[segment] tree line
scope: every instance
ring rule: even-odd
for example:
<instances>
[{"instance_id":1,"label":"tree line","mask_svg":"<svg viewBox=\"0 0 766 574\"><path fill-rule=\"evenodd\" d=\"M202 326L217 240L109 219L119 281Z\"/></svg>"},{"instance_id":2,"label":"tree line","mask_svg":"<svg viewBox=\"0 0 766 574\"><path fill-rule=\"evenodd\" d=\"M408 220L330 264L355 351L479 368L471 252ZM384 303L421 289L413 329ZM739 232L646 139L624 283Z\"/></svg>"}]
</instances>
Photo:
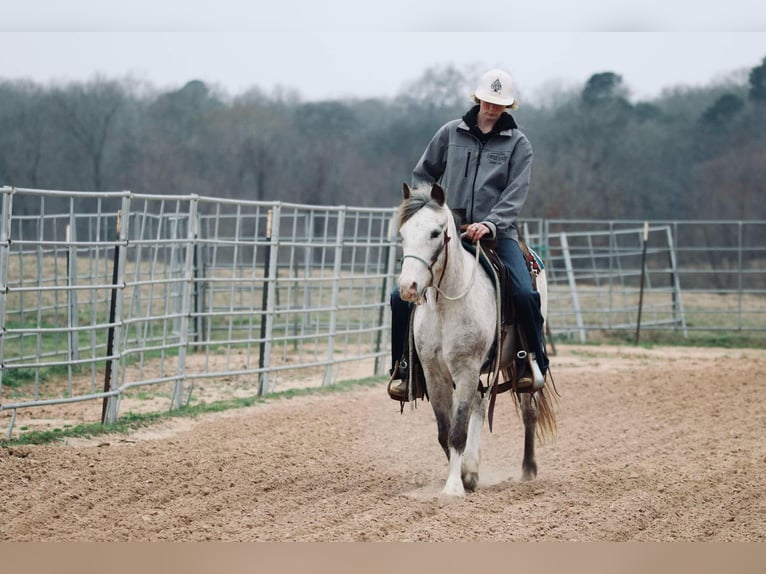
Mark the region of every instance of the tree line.
<instances>
[{"instance_id":1,"label":"tree line","mask_svg":"<svg viewBox=\"0 0 766 574\"><path fill-rule=\"evenodd\" d=\"M438 126L463 114L471 104L469 97L476 78L450 65L430 69L392 98L331 100L305 103L298 92L283 89L268 93L256 87L233 98L197 79L176 90L160 91L132 80L96 76L88 81L45 86L29 81L0 81L0 185L45 189L105 191L126 190L142 193L183 194L315 204L386 207L398 204L401 186ZM762 200L766 174L766 58L746 74L703 87L676 87L651 100L631 102L629 89L616 71L594 74L581 86L551 91L542 103L523 103L513 114L535 149L532 186L524 217L619 219L766 219L766 203Z\"/></svg>"}]
</instances>

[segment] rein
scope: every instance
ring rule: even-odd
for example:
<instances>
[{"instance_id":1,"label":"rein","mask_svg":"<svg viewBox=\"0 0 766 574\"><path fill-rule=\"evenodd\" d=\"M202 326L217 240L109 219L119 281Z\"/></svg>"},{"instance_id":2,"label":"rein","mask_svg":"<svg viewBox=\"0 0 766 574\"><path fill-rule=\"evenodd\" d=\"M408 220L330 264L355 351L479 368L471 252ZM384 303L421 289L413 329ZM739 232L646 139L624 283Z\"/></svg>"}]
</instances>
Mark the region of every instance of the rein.
<instances>
[{"instance_id":1,"label":"rein","mask_svg":"<svg viewBox=\"0 0 766 574\"><path fill-rule=\"evenodd\" d=\"M479 261L480 255L483 251L479 243L476 244L475 257L475 264L469 281L463 292L455 296L450 296L440 288L448 262L448 245L450 238L445 228L444 233L444 240L431 259L430 263L419 256L411 254L406 254L402 256L402 261L409 257L417 260L423 263L427 268L431 276L430 283L437 292L437 299L439 294L449 301L456 301L460 300L466 296L474 284L479 266ZM433 266L443 251L445 252L445 257L438 283L434 284Z\"/></svg>"}]
</instances>

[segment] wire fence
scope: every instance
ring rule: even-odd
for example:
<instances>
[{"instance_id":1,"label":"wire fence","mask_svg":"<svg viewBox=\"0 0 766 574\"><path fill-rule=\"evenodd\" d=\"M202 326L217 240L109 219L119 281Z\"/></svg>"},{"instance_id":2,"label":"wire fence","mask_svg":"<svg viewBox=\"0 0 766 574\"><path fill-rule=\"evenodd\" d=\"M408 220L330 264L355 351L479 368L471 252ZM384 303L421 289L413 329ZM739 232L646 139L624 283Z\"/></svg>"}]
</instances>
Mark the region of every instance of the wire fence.
<instances>
[{"instance_id":1,"label":"wire fence","mask_svg":"<svg viewBox=\"0 0 766 574\"><path fill-rule=\"evenodd\" d=\"M367 376L382 375L388 370L390 316L387 302L398 268L399 251L393 226L394 210L225 200L207 197L147 195L128 192L101 193L1 188L2 211L0 219L0 413L10 414L10 435L18 409L100 400L102 422L116 421L121 402L130 391L167 388L167 405L173 409L189 403L202 387L237 380L242 394L263 396L291 385L329 385L344 377L345 365L360 365ZM696 330L759 333L766 329L766 222L674 222L527 220L522 223L527 240L544 258L549 282L549 325L554 338L587 341L597 333L612 332L667 331L681 338Z\"/></svg>"}]
</instances>

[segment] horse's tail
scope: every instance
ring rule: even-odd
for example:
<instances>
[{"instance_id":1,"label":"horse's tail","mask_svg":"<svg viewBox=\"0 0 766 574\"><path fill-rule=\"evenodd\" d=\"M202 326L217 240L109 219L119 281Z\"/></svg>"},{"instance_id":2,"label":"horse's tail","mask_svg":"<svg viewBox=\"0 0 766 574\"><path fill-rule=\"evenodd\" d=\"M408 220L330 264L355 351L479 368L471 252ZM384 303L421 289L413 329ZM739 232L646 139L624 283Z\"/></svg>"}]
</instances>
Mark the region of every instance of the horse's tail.
<instances>
[{"instance_id":1,"label":"horse's tail","mask_svg":"<svg viewBox=\"0 0 766 574\"><path fill-rule=\"evenodd\" d=\"M537 401L538 416L537 435L541 442L551 441L555 440L557 433L557 427L556 412L558 405L558 397L553 386L550 373L547 374L545 386L541 391L534 393L532 400Z\"/></svg>"},{"instance_id":2,"label":"horse's tail","mask_svg":"<svg viewBox=\"0 0 766 574\"><path fill-rule=\"evenodd\" d=\"M537 431L538 437L543 443L547 440L554 440L557 433L556 410L558 403L558 395L555 388L555 384L549 371L546 376L546 380L544 388L539 392L535 393L533 399L537 401L538 413L538 420ZM546 330L548 310L548 292L547 275L544 267L540 264L540 268L536 278L536 287L540 295L541 307L541 313L544 321L543 328L543 334Z\"/></svg>"}]
</instances>

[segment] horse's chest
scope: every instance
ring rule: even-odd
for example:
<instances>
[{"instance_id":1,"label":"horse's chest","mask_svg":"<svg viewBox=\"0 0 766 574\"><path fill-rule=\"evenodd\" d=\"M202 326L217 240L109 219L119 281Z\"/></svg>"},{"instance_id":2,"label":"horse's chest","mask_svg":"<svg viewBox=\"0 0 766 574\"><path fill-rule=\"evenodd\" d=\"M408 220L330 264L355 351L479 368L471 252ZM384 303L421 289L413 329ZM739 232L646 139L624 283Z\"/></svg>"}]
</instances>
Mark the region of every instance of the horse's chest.
<instances>
[{"instance_id":1,"label":"horse's chest","mask_svg":"<svg viewBox=\"0 0 766 574\"><path fill-rule=\"evenodd\" d=\"M416 317L414 339L418 355L422 361L449 363L451 357L460 356L473 352L476 342L476 334L470 327L470 323L449 321L440 315L435 313L422 317L419 322Z\"/></svg>"},{"instance_id":2,"label":"horse's chest","mask_svg":"<svg viewBox=\"0 0 766 574\"><path fill-rule=\"evenodd\" d=\"M423 359L434 359L440 356L443 345L443 323L437 315L431 314L426 316L416 317L414 325L414 341L419 356Z\"/></svg>"}]
</instances>

